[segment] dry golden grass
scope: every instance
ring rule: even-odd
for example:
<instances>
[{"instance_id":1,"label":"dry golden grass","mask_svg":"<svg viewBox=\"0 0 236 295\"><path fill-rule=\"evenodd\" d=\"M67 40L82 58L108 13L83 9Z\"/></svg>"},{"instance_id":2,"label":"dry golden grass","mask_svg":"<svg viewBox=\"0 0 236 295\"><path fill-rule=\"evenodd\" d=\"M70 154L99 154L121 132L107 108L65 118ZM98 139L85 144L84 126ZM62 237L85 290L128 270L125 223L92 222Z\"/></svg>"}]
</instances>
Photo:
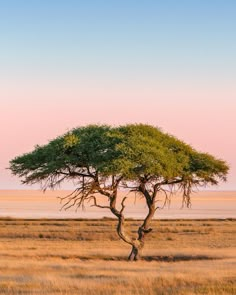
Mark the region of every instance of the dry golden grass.
<instances>
[{"instance_id":1,"label":"dry golden grass","mask_svg":"<svg viewBox=\"0 0 236 295\"><path fill-rule=\"evenodd\" d=\"M128 263L126 259L130 248L117 238L115 231L116 221L112 220L40 220L0 219L0 294L14 295L19 294L41 295L46 294L80 294L84 295L117 294L139 295L170 294L236 294L236 220L177 220L153 221L154 232L148 237L144 253L144 261ZM140 222L131 219L128 223L130 232L134 231Z\"/></svg>"}]
</instances>

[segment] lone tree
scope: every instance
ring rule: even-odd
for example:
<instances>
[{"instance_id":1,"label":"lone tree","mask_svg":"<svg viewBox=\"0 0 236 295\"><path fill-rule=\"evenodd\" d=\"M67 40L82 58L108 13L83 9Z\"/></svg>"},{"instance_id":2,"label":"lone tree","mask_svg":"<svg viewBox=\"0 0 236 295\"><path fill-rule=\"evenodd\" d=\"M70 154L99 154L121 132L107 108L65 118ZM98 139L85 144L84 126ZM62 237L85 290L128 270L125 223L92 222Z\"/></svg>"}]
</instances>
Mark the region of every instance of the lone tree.
<instances>
[{"instance_id":1,"label":"lone tree","mask_svg":"<svg viewBox=\"0 0 236 295\"><path fill-rule=\"evenodd\" d=\"M146 235L151 232L150 223L157 209L157 196L164 193L167 200L171 194L181 191L183 196L183 205L190 206L191 202L190 196L193 188L210 184L214 185L221 181L226 181L226 177L229 167L224 161L205 153L198 152L190 146L170 135L163 132L159 129L149 125L137 124L123 126L117 127L92 125L77 128L51 141L47 145L35 147L34 151L15 158L10 163L10 168L13 174L22 178L22 183L27 184L41 183L43 189L55 188L66 180L74 180L76 187L72 193L60 199L63 203L62 208L67 209L74 206L78 208L84 206L88 203L92 206L109 209L118 220L117 231L120 238L131 246L131 252L128 260L138 260L141 256ZM126 196L120 200L117 195L120 188L139 193L145 200L148 210L147 214L138 229L135 237L126 231L124 215Z\"/></svg>"}]
</instances>

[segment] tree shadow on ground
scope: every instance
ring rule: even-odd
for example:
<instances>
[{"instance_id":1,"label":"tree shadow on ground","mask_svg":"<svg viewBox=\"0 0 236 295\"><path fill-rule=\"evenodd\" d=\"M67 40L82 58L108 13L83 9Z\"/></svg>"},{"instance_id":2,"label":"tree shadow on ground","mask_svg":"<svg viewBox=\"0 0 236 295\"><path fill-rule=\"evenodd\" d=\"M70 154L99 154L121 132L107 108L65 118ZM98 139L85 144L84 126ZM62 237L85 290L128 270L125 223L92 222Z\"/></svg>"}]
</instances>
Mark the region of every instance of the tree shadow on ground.
<instances>
[{"instance_id":1,"label":"tree shadow on ground","mask_svg":"<svg viewBox=\"0 0 236 295\"><path fill-rule=\"evenodd\" d=\"M158 256L154 255L156 256L143 256L141 260L143 261L147 261L170 262L175 262L188 261L207 260L214 260L223 259L223 257L216 256L200 255L160 255ZM103 259L107 261L124 261L128 259L124 257L120 257L116 256L117 257L101 257L101 259Z\"/></svg>"},{"instance_id":2,"label":"tree shadow on ground","mask_svg":"<svg viewBox=\"0 0 236 295\"><path fill-rule=\"evenodd\" d=\"M211 260L218 260L226 258L222 256L199 255L175 254L177 255L162 255L144 256L139 260L144 261L150 262L152 261L163 262L173 262L190 261ZM64 260L73 259L78 259L82 261L94 261L98 260L109 261L128 261L128 258L124 256L111 256L97 255L93 256L93 255L89 256L71 255L47 255L43 256L40 257L48 258L60 258Z\"/></svg>"}]
</instances>

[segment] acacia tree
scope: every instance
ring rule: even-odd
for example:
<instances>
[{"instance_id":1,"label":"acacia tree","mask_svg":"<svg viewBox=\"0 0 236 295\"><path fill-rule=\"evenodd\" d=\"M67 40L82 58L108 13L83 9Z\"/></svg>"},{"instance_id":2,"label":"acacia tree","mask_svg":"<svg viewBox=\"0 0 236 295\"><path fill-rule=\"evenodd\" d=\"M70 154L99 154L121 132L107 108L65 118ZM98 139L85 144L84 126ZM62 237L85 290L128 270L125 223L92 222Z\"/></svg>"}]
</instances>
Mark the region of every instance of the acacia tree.
<instances>
[{"instance_id":1,"label":"acacia tree","mask_svg":"<svg viewBox=\"0 0 236 295\"><path fill-rule=\"evenodd\" d=\"M120 238L131 246L131 252L128 260L138 260L141 255L146 235L151 232L150 223L157 209L157 196L161 193L165 194L166 200L179 189L183 195L183 205L190 206L190 196L193 188L210 184L217 184L220 180L225 181L229 166L223 161L205 153L198 152L188 145L174 137L163 132L157 128L139 123L118 127L91 125L74 129L42 146L36 146L32 152L15 158L10 163L10 168L13 174L21 177L24 184L31 184L40 183L43 189L54 188L67 180L73 180L76 186L75 190L70 194L60 199L63 203L62 208L68 209L74 206L78 208L85 206L89 201L91 206L109 209L118 220L117 231ZM126 196L119 201L118 192L120 188L139 193L145 200L148 210L147 214L137 231L137 236L133 237L125 230L125 218L124 213ZM99 203L101 195L106 202Z\"/></svg>"}]
</instances>

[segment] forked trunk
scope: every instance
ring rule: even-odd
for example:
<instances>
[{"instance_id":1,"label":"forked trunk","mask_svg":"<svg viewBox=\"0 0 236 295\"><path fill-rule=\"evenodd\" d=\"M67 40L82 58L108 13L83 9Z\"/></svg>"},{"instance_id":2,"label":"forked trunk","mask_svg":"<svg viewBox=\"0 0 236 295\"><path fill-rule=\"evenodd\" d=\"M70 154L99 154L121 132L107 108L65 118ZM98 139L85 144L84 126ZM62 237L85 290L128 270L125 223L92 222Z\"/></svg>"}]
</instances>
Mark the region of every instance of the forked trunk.
<instances>
[{"instance_id":1,"label":"forked trunk","mask_svg":"<svg viewBox=\"0 0 236 295\"><path fill-rule=\"evenodd\" d=\"M142 251L144 247L145 240L145 236L153 230L149 227L149 226L152 219L155 213L155 196L153 199L148 192L145 188L146 187L141 187L142 189L142 193L144 194L148 208L148 213L142 225L139 227L138 232L138 236L137 240L133 241L132 249L128 259L130 261L136 261L141 259Z\"/></svg>"},{"instance_id":2,"label":"forked trunk","mask_svg":"<svg viewBox=\"0 0 236 295\"><path fill-rule=\"evenodd\" d=\"M130 254L128 258L129 261L137 261L141 259L141 253L142 255L141 251L142 253L142 248L137 247L133 246L132 245L132 249Z\"/></svg>"},{"instance_id":3,"label":"forked trunk","mask_svg":"<svg viewBox=\"0 0 236 295\"><path fill-rule=\"evenodd\" d=\"M128 258L129 261L136 261L141 259L142 250L144 246L144 242L145 238L146 235L151 232L152 229L148 227L154 215L155 211L155 198L152 198L144 187L144 190L141 192L144 194L148 208L148 213L143 223L139 228L137 234L138 232L138 238L134 239L126 232L125 227L125 219L123 213L125 207L124 202L126 198L127 197L124 197L121 203L122 207L120 211L116 207L117 194L117 190L114 190L113 194L110 197L110 209L113 214L118 218L117 231L118 236L125 242L133 247L130 254Z\"/></svg>"}]
</instances>

